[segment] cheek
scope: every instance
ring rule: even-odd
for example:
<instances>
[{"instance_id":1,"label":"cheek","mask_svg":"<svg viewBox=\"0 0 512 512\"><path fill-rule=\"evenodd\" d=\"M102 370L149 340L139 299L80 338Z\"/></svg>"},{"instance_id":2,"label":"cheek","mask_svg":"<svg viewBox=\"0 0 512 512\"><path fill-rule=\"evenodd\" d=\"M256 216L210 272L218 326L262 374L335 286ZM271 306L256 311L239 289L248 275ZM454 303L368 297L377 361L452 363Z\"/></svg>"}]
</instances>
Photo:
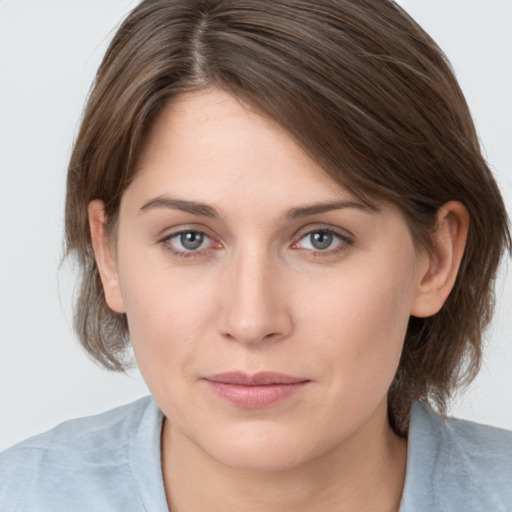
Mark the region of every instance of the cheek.
<instances>
[{"instance_id":1,"label":"cheek","mask_svg":"<svg viewBox=\"0 0 512 512\"><path fill-rule=\"evenodd\" d=\"M310 300L304 297L301 317L310 335L307 339L314 340L314 351L328 361L331 371L332 379L339 381L339 386L352 391L357 390L364 394L379 389L384 393L392 380L397 368L408 323L412 293L413 272L407 272L407 266L395 267L391 265L365 266L360 269L352 268L341 277L328 283L324 292L313 295L314 299Z\"/></svg>"},{"instance_id":2,"label":"cheek","mask_svg":"<svg viewBox=\"0 0 512 512\"><path fill-rule=\"evenodd\" d=\"M125 266L120 266L121 287L125 305L132 345L139 368L153 394L158 396L158 389L171 379L174 386L179 385L179 376L188 379L192 378L201 354L209 353L216 323L215 305L218 301L215 296L217 288L213 273L196 269L177 269L172 267L159 255L149 262L147 255L139 262L136 254L132 252L132 256Z\"/></svg>"}]
</instances>

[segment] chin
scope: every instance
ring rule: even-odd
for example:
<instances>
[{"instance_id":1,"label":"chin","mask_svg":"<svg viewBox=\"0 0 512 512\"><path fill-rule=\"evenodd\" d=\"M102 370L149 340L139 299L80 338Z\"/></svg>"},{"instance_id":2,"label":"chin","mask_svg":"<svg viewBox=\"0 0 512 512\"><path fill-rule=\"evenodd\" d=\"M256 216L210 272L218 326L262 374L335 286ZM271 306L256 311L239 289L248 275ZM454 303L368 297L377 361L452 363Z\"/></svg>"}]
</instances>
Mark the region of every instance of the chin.
<instances>
[{"instance_id":1,"label":"chin","mask_svg":"<svg viewBox=\"0 0 512 512\"><path fill-rule=\"evenodd\" d=\"M214 459L230 469L246 472L271 472L286 471L298 466L307 459L314 457L314 453L308 455L310 451L315 451L313 446L309 446L308 439L303 438L296 432L290 432L289 427L285 429L274 426L267 426L246 425L233 430L227 430L219 435L210 436L211 442L199 447L210 455Z\"/></svg>"},{"instance_id":2,"label":"chin","mask_svg":"<svg viewBox=\"0 0 512 512\"><path fill-rule=\"evenodd\" d=\"M290 470L298 466L304 458L304 454L299 450L288 451L284 449L277 451L273 448L265 447L263 450L261 446L251 446L249 450L245 447L230 446L232 447L226 451L220 451L212 454L218 462L229 468L240 472L257 473L272 473Z\"/></svg>"}]
</instances>

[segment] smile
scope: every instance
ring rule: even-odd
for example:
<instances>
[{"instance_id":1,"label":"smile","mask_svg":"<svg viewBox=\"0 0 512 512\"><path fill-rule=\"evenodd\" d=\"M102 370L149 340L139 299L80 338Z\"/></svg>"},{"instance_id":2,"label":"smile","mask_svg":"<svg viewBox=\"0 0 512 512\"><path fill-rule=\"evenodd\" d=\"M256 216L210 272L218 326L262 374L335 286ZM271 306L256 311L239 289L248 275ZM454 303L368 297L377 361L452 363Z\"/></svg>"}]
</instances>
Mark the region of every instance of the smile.
<instances>
[{"instance_id":1,"label":"smile","mask_svg":"<svg viewBox=\"0 0 512 512\"><path fill-rule=\"evenodd\" d=\"M207 377L203 379L212 391L221 397L238 407L245 408L263 408L274 404L292 396L305 387L310 381L306 379L294 377L278 373L268 372L263 372L251 375L240 372L233 372L214 375Z\"/></svg>"}]
</instances>

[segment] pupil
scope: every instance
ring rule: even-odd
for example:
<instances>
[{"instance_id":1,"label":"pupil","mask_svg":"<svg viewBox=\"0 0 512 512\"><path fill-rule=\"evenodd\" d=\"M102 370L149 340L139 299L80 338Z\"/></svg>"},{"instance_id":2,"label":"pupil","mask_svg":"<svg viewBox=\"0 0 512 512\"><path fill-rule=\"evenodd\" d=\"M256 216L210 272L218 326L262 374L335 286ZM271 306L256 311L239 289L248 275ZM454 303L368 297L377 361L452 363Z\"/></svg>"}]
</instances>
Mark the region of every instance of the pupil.
<instances>
[{"instance_id":1,"label":"pupil","mask_svg":"<svg viewBox=\"0 0 512 512\"><path fill-rule=\"evenodd\" d=\"M185 232L187 233L182 233L180 237L180 241L183 247L188 250L194 250L199 248L202 244L204 239L204 235L200 233L194 232Z\"/></svg>"},{"instance_id":2,"label":"pupil","mask_svg":"<svg viewBox=\"0 0 512 512\"><path fill-rule=\"evenodd\" d=\"M325 232L317 232L312 235L312 244L315 249L322 250L327 248L331 245L333 237L331 233Z\"/></svg>"}]
</instances>

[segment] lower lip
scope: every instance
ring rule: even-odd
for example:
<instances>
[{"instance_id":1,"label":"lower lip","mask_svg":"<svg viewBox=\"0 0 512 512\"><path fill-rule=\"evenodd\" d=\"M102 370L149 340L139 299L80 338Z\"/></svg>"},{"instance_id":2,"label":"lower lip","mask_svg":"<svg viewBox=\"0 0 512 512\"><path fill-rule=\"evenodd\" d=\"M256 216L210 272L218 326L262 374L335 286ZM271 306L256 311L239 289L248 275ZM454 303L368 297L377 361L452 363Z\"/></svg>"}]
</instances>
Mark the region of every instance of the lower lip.
<instances>
[{"instance_id":1,"label":"lower lip","mask_svg":"<svg viewBox=\"0 0 512 512\"><path fill-rule=\"evenodd\" d=\"M243 385L204 380L215 393L238 407L247 408L262 408L270 406L294 395L307 385L308 381L289 384L251 385Z\"/></svg>"}]
</instances>

